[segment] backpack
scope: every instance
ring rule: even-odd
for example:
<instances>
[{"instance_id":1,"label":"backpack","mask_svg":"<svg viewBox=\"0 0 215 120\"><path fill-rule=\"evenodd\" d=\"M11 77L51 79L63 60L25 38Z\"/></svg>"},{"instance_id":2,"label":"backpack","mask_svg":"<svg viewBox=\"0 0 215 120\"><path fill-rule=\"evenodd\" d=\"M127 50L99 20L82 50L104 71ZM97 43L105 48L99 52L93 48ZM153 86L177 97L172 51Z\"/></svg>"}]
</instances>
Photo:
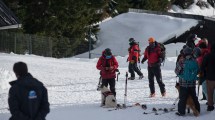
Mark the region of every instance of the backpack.
<instances>
[{"instance_id":1,"label":"backpack","mask_svg":"<svg viewBox=\"0 0 215 120\"><path fill-rule=\"evenodd\" d=\"M197 76L199 69L197 61L194 59L185 59L184 64L184 66L183 71L181 75L179 75L179 77L186 81L192 82L190 81L196 81L197 80Z\"/></svg>"},{"instance_id":2,"label":"backpack","mask_svg":"<svg viewBox=\"0 0 215 120\"><path fill-rule=\"evenodd\" d=\"M138 51L137 49L138 53L138 63L140 61L141 53L141 51L139 46L139 42L135 42L135 43L138 47Z\"/></svg>"},{"instance_id":3,"label":"backpack","mask_svg":"<svg viewBox=\"0 0 215 120\"><path fill-rule=\"evenodd\" d=\"M164 45L165 44L159 43L157 44L160 46L161 52L160 58L162 59L162 62L164 62L166 57L166 49Z\"/></svg>"}]
</instances>

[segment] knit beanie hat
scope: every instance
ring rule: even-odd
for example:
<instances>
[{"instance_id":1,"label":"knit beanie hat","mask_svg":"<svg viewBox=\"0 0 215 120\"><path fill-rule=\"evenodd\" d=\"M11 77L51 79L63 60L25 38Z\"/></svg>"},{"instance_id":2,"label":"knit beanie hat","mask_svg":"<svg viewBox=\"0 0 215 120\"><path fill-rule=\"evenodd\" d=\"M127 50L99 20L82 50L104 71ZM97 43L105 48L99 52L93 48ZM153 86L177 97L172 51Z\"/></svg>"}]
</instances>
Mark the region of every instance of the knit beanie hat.
<instances>
[{"instance_id":1,"label":"knit beanie hat","mask_svg":"<svg viewBox=\"0 0 215 120\"><path fill-rule=\"evenodd\" d=\"M191 55L193 51L190 47L186 47L183 49L183 53L186 55Z\"/></svg>"}]
</instances>

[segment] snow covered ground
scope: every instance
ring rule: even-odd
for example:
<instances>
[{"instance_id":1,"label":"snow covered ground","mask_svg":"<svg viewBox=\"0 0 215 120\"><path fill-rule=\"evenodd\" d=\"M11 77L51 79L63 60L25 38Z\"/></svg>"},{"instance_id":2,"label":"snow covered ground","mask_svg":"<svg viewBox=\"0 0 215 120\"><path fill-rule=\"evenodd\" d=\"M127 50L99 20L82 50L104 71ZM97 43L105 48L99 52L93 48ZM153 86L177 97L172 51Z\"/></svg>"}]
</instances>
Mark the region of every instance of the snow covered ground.
<instances>
[{"instance_id":1,"label":"snow covered ground","mask_svg":"<svg viewBox=\"0 0 215 120\"><path fill-rule=\"evenodd\" d=\"M30 55L21 55L0 53L0 120L7 120L10 116L7 102L9 86L8 82L16 79L12 69L14 63L20 61L26 62L29 68L30 73L44 83L48 90L51 107L51 112L47 115L47 120L87 120L85 119L94 120L155 120L159 119L162 120L174 120L172 119L187 120L193 119L200 120L206 119L209 120L213 120L215 111L211 112L207 112L206 109L205 101L200 101L201 105L201 115L196 118L191 113L183 117L179 117L175 115L175 111L160 115L149 114L144 116L143 112L151 112L153 107L160 108L178 107L172 105L178 96L178 93L174 86L177 78L174 72L176 57L177 52L181 49L184 44L182 43L175 44L166 45L167 51L167 58L162 70L163 79L167 90L167 96L162 98L157 84L155 81L156 89L156 98L149 98L149 91L147 75L147 64L140 65L142 71L145 77L141 80L128 81L127 105L132 105L136 103L147 104L148 108L147 110L142 110L139 106L115 111L108 111L109 109L100 107L100 92L96 90L99 77L99 72L95 67L98 59L96 55L94 55L95 59L87 59L88 53L80 55L75 58L69 58L59 59ZM116 82L117 100L120 104L124 103L125 74L128 69L128 64L126 61L127 57L128 39L133 36L140 44L142 52L147 45L147 38L151 36L155 37L157 41L162 42L175 35L180 35L191 27L196 25L197 21L189 19L182 19L159 15L159 16L140 13L125 13L101 24L101 30L99 33L100 42L97 48L91 52L99 54L103 50L108 47L112 49L113 53L120 56L116 57L119 63L120 76L118 82ZM201 91L199 98L202 98ZM193 7L193 11L195 11L196 7Z\"/></svg>"},{"instance_id":2,"label":"snow covered ground","mask_svg":"<svg viewBox=\"0 0 215 120\"><path fill-rule=\"evenodd\" d=\"M175 66L176 57L168 57L162 69L163 79L166 85L167 93L167 97L161 97L161 95L158 86L156 82L156 98L149 98L149 92L147 74L146 64L140 65L145 77L141 80L128 81L128 99L127 104L131 105L136 103L147 104L148 108L147 110L144 110L139 107L128 108L124 110L108 111L109 109L100 107L100 92L95 90L98 84L99 72L95 67L98 59L82 59L74 58L62 59L48 58L31 55L24 55L8 54L0 53L0 84L0 120L7 120L10 115L8 112L7 98L8 88L9 90L8 82L15 79L12 69L13 64L18 61L23 61L27 63L29 68L29 72L35 77L42 81L48 89L49 95L49 100L51 104L51 113L47 116L47 120L69 120L73 119L78 120L84 120L88 119L93 120L93 119L98 120L100 119L105 120L113 119L114 120L139 120L143 119L147 120L154 119L160 119L164 120L179 119L187 120L195 118L196 120L201 120L205 119L210 120L214 117L214 112L207 112L206 109L205 101L201 101L202 114L197 118L196 118L191 114L189 114L185 117L178 117L173 113L176 111L161 115L156 115L152 114L148 115L144 115L143 112L150 112L153 107L160 108L171 107L178 95L177 91L174 87L176 80L176 78L173 70ZM119 67L120 73L119 80L116 84L117 97L118 103L124 103L125 74L127 70L127 65L126 61L127 57L119 57L118 55L117 59L119 63ZM162 111L158 112L162 114Z\"/></svg>"}]
</instances>

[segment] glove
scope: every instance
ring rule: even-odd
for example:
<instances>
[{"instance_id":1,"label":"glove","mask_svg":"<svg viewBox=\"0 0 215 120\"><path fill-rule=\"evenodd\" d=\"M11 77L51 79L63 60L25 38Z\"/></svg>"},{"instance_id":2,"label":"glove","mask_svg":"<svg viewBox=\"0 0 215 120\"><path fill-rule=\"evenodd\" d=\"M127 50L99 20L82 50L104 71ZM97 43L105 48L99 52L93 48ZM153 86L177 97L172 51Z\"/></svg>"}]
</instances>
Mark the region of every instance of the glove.
<instances>
[{"instance_id":1,"label":"glove","mask_svg":"<svg viewBox=\"0 0 215 120\"><path fill-rule=\"evenodd\" d=\"M141 62L143 65L146 60L146 58L143 58Z\"/></svg>"},{"instance_id":2,"label":"glove","mask_svg":"<svg viewBox=\"0 0 215 120\"><path fill-rule=\"evenodd\" d=\"M114 67L112 66L110 67L105 67L106 72L107 71L110 71L114 70Z\"/></svg>"},{"instance_id":3,"label":"glove","mask_svg":"<svg viewBox=\"0 0 215 120\"><path fill-rule=\"evenodd\" d=\"M108 70L113 70L115 68L112 66L108 68L110 69Z\"/></svg>"}]
</instances>

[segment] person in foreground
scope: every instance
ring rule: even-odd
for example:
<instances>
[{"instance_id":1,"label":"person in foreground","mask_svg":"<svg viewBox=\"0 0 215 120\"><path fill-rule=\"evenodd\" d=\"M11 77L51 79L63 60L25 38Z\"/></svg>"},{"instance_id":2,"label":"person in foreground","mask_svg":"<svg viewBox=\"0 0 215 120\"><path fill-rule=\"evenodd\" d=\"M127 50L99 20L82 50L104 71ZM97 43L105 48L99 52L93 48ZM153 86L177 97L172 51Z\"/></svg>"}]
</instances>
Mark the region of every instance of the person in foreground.
<instances>
[{"instance_id":1,"label":"person in foreground","mask_svg":"<svg viewBox=\"0 0 215 120\"><path fill-rule=\"evenodd\" d=\"M28 69L26 63L22 62L18 62L14 64L13 69L14 72L17 78L17 80L10 82L11 87L9 91L9 97L8 99L9 109L12 116L8 119L11 120L45 120L46 116L50 111L48 99L48 95L47 90L42 83L35 78L29 73L28 74Z\"/></svg>"}]
</instances>

